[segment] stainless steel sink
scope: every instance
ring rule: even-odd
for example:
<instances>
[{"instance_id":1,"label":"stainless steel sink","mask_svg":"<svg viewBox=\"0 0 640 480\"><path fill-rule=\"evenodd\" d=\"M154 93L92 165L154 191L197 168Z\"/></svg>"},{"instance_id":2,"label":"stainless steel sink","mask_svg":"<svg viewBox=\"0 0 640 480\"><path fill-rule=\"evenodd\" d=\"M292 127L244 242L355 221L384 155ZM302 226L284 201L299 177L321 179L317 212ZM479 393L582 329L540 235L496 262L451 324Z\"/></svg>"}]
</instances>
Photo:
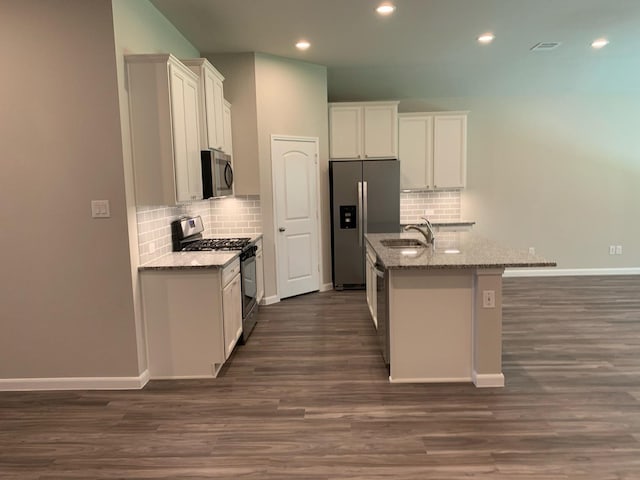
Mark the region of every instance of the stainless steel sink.
<instances>
[{"instance_id":1,"label":"stainless steel sink","mask_svg":"<svg viewBox=\"0 0 640 480\"><path fill-rule=\"evenodd\" d=\"M419 240L413 239L384 239L380 240L381 244L386 247L391 248L426 248L426 244Z\"/></svg>"}]
</instances>

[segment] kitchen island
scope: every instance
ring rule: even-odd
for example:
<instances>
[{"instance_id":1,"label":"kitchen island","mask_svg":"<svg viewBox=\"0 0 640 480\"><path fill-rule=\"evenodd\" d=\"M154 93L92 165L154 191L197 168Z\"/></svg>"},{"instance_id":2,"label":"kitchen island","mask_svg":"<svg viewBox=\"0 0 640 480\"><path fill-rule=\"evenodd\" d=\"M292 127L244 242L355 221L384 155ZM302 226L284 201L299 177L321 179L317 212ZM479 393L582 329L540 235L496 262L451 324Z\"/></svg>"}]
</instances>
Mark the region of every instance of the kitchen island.
<instances>
[{"instance_id":1,"label":"kitchen island","mask_svg":"<svg viewBox=\"0 0 640 480\"><path fill-rule=\"evenodd\" d=\"M375 265L382 280L378 281L376 308L372 312L390 368L390 382L472 382L478 387L504 387L504 376L502 372L502 278L505 268L554 267L555 263L524 251L508 248L470 232L443 232L436 235L435 246L402 248L385 246L383 240L415 239L424 242L424 237L417 233L366 234L368 258L375 258ZM368 275L367 280L373 279L376 275Z\"/></svg>"}]
</instances>

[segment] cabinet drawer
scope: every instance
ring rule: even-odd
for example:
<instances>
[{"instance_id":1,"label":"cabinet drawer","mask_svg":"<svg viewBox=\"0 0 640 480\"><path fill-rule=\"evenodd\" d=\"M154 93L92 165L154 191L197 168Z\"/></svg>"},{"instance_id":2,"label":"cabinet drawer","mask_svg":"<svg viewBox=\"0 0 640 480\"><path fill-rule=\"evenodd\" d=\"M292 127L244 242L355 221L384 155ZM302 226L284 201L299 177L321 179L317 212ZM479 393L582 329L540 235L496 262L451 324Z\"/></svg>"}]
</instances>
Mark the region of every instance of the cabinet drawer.
<instances>
[{"instance_id":1,"label":"cabinet drawer","mask_svg":"<svg viewBox=\"0 0 640 480\"><path fill-rule=\"evenodd\" d=\"M225 267L222 273L222 283L223 287L227 285L240 271L240 263L239 258L235 258L229 266Z\"/></svg>"}]
</instances>

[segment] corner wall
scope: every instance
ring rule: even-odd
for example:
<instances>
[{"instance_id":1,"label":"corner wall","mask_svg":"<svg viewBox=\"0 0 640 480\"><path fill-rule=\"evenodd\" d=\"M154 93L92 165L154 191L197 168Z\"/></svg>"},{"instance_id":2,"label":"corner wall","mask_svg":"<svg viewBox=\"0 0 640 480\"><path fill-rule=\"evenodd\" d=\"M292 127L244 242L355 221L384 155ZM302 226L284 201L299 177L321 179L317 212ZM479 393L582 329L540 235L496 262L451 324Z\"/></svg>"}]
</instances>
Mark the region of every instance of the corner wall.
<instances>
[{"instance_id":1,"label":"corner wall","mask_svg":"<svg viewBox=\"0 0 640 480\"><path fill-rule=\"evenodd\" d=\"M5 66L0 82L2 179L0 183L0 245L3 282L0 295L0 388L4 380L59 379L74 377L135 377L139 375L131 279L117 86L111 1L62 0L54 2L43 0L0 1L0 54ZM111 219L92 219L90 203L93 198L110 200Z\"/></svg>"}]
</instances>

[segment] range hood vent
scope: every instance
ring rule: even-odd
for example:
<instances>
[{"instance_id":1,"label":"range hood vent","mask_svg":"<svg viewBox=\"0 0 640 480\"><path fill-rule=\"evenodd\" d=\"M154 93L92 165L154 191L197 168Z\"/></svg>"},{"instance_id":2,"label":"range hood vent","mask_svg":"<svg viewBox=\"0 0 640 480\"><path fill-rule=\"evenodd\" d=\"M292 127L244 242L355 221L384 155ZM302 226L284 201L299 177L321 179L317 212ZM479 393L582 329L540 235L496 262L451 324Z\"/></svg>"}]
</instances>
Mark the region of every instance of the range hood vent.
<instances>
[{"instance_id":1,"label":"range hood vent","mask_svg":"<svg viewBox=\"0 0 640 480\"><path fill-rule=\"evenodd\" d=\"M547 51L554 50L560 46L562 42L539 42L532 47L531 46L530 51Z\"/></svg>"}]
</instances>

